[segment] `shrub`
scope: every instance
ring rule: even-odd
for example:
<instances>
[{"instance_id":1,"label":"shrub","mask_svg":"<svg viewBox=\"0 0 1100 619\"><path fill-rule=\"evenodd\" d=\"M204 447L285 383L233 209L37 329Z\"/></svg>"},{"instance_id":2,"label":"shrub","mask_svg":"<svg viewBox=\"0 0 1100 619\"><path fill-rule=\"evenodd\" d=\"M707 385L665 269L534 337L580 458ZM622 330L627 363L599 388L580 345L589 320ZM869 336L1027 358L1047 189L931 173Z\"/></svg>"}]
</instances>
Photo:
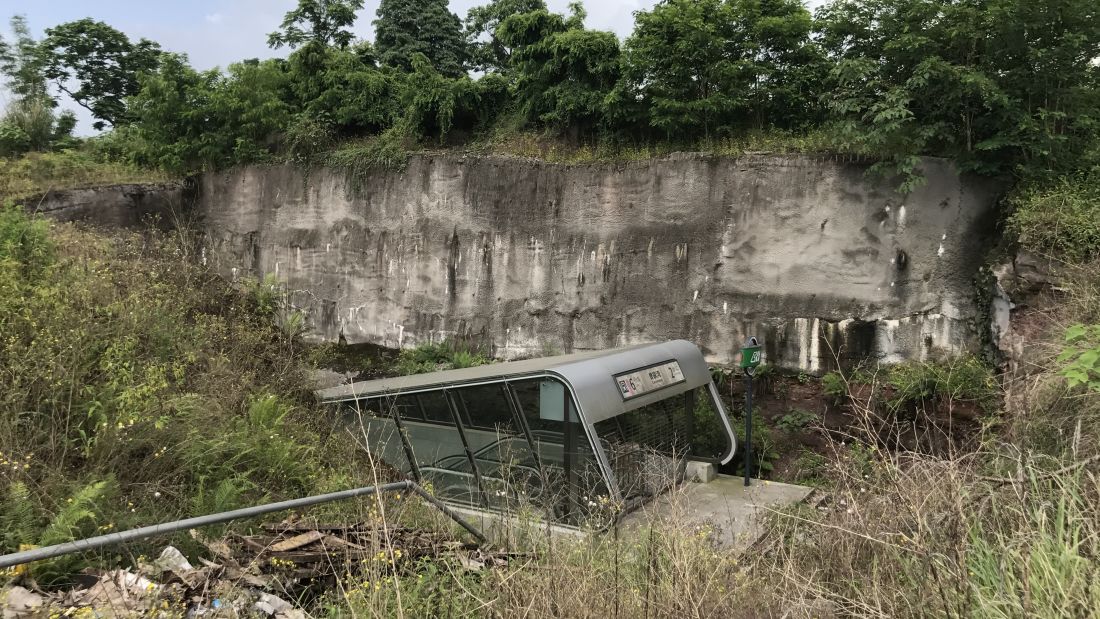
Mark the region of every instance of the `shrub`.
<instances>
[{"instance_id":1,"label":"shrub","mask_svg":"<svg viewBox=\"0 0 1100 619\"><path fill-rule=\"evenodd\" d=\"M413 348L402 350L398 357L395 366L397 372L404 375L425 373L449 369L472 367L489 363L489 359L480 353L459 342L448 341L437 344L431 343L421 344Z\"/></svg>"},{"instance_id":2,"label":"shrub","mask_svg":"<svg viewBox=\"0 0 1100 619\"><path fill-rule=\"evenodd\" d=\"M0 217L0 355L0 457L10 465L0 468L0 497L19 499L0 501L1 554L23 543L45 543L94 532L98 527L129 528L225 507L299 496L323 487L331 489L330 478L365 486L371 470L348 440L324 442L333 425L316 411L304 349L271 319L272 310L246 291L236 289L204 267L186 260L188 239L146 231L140 236L119 232L110 237L61 225L53 228L9 208ZM25 266L39 264L34 274Z\"/></svg>"},{"instance_id":3,"label":"shrub","mask_svg":"<svg viewBox=\"0 0 1100 619\"><path fill-rule=\"evenodd\" d=\"M922 363L914 362L899 364L890 368L887 377L887 383L896 390L888 403L895 410L901 406L937 398L946 400L975 402L986 408L994 406L996 397L996 384L991 368L974 356L956 358L945 362Z\"/></svg>"},{"instance_id":4,"label":"shrub","mask_svg":"<svg viewBox=\"0 0 1100 619\"><path fill-rule=\"evenodd\" d=\"M299 114L288 126L286 134L286 140L289 153L292 159L300 161L307 161L331 146L334 139L334 132L331 124L308 114Z\"/></svg>"},{"instance_id":5,"label":"shrub","mask_svg":"<svg viewBox=\"0 0 1100 619\"><path fill-rule=\"evenodd\" d=\"M780 430L786 432L796 432L806 428L817 419L817 415L810 411L796 408L792 408L788 412L778 419L775 426Z\"/></svg>"},{"instance_id":6,"label":"shrub","mask_svg":"<svg viewBox=\"0 0 1100 619\"><path fill-rule=\"evenodd\" d=\"M380 170L399 170L406 166L413 141L402 127L395 126L376 136L363 140L344 143L336 149L321 156L319 163L344 170L350 180L352 191L359 191L365 187L371 174Z\"/></svg>"},{"instance_id":7,"label":"shrub","mask_svg":"<svg viewBox=\"0 0 1100 619\"><path fill-rule=\"evenodd\" d=\"M12 285L27 282L38 276L53 262L55 255L55 247L48 235L48 224L42 219L27 216L20 208L9 203L0 207L0 269L15 271L19 277L8 282Z\"/></svg>"},{"instance_id":8,"label":"shrub","mask_svg":"<svg viewBox=\"0 0 1100 619\"><path fill-rule=\"evenodd\" d=\"M1089 175L1062 180L1051 186L1025 188L1020 190L1008 201L1013 210L1007 225L1023 247L1031 251L1063 260L1084 261L1100 255L1100 183Z\"/></svg>"},{"instance_id":9,"label":"shrub","mask_svg":"<svg viewBox=\"0 0 1100 619\"><path fill-rule=\"evenodd\" d=\"M839 401L847 395L848 385L843 375L840 372L832 371L822 376L821 383L824 393L835 401Z\"/></svg>"},{"instance_id":10,"label":"shrub","mask_svg":"<svg viewBox=\"0 0 1100 619\"><path fill-rule=\"evenodd\" d=\"M1064 364L1060 372L1066 379L1071 388L1082 384L1091 391L1100 392L1100 325L1088 325L1078 324L1067 328L1065 336L1066 347L1058 358L1058 362Z\"/></svg>"}]
</instances>

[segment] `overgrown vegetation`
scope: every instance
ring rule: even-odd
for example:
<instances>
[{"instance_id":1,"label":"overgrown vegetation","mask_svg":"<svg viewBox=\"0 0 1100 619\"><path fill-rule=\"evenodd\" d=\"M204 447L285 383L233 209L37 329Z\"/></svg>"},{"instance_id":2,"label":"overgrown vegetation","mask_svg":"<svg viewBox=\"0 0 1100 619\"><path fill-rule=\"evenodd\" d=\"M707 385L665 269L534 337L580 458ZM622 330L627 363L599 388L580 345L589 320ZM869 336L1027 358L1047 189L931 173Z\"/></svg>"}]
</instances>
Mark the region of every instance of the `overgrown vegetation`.
<instances>
[{"instance_id":1,"label":"overgrown vegetation","mask_svg":"<svg viewBox=\"0 0 1100 619\"><path fill-rule=\"evenodd\" d=\"M1100 166L1090 173L1056 180L1046 184L1022 187L1010 199L1014 210L1007 224L1024 248L1047 258L1075 262L1088 261L1100 256Z\"/></svg>"},{"instance_id":2,"label":"overgrown vegetation","mask_svg":"<svg viewBox=\"0 0 1100 619\"><path fill-rule=\"evenodd\" d=\"M15 551L21 544L48 544L91 534L242 506L259 500L285 498L347 486L370 474L344 441L324 442L332 427L314 413L303 347L274 320L279 306L240 291L197 264L187 236L152 233L102 235L65 226L50 226L10 206L0 210L0 375L0 552ZM41 583L70 574L65 564L49 563L35 567Z\"/></svg>"},{"instance_id":3,"label":"overgrown vegetation","mask_svg":"<svg viewBox=\"0 0 1100 619\"><path fill-rule=\"evenodd\" d=\"M1082 155L1095 145L1097 67L1091 62L1100 52L1100 21L1088 0L1061 2L1057 10L1005 0L976 5L955 0L834 0L813 14L794 0L758 4L733 0L668 0L636 13L633 33L624 40L586 27L584 6L574 2L566 15L550 11L542 0L493 0L470 10L465 24L440 1L387 0L378 7L374 42L356 41L351 31L363 6L362 0L301 0L267 41L273 48L290 47L289 58L232 63L226 71L196 72L182 56L162 51L154 41L133 41L107 24L86 19L50 27L44 40L34 40L22 19L13 21L14 38L0 48L2 68L19 100L55 108L48 84L68 93L118 134L128 160L180 172L269 159L294 151L304 135L362 139L394 129L417 144L464 143L495 133L538 132L576 148L661 150L713 144L754 134L828 135L810 145L874 156L884 172L903 174L908 187L920 182L917 155L953 157L964 169L993 174L1056 175L1079 168ZM51 140L44 137L19 147L38 149Z\"/></svg>"},{"instance_id":4,"label":"overgrown vegetation","mask_svg":"<svg viewBox=\"0 0 1100 619\"><path fill-rule=\"evenodd\" d=\"M245 163L286 160L343 167L358 184L372 168L402 166L411 150L457 146L572 163L645 158L693 147L733 156L749 152L838 152L865 157L907 191L921 182L918 155L950 156L964 170L1016 179L1004 215L1021 248L1068 263L1028 349L1030 367L1000 380L977 358L830 373L821 381L830 406L847 410L852 426L824 431L823 448L798 453L792 476L827 489L822 502L771 514L766 536L740 559L715 548L712 533L665 523L629 536L565 541L529 536L530 559L491 573L430 561L388 580L345 583L315 608L335 615L452 614L498 616L1091 616L1100 605L1100 532L1095 515L1100 507L1100 285L1095 275L1100 249L1097 122L1100 118L1100 15L1091 1L834 0L812 16L795 1L666 0L638 14L628 39L586 29L581 5L557 15L540 0L494 0L471 11L464 26L441 1L385 0L379 11L374 45L351 36L360 0L301 0L269 42L293 49L286 59L239 62L222 71L195 71L184 57L90 19L57 26L38 42L20 17L0 45L0 68L13 99L0 121L0 196L24 196L67 185L155 178ZM270 279L235 288L198 266L186 235L102 235L45 223L7 206L0 213L0 552L271 499L362 484L370 468L347 441L336 441L308 397L308 354L295 337L302 320L283 314L279 284ZM772 471L781 438L814 428L819 414L789 405L772 427L756 417L754 475ZM404 374L478 365L487 360L475 351L449 342L402 351L395 368ZM52 88L64 89L111 132L83 143L72 137L73 116L58 109ZM33 575L45 584L70 576L82 559L36 565ZM763 390L789 389L766 365L757 374Z\"/></svg>"},{"instance_id":5,"label":"overgrown vegetation","mask_svg":"<svg viewBox=\"0 0 1100 619\"><path fill-rule=\"evenodd\" d=\"M1006 205L1009 227L1025 248L1061 259L1087 259L1100 253L1097 198L1100 104L1100 19L1089 0L1028 3L1000 0L979 4L958 0L832 0L812 14L797 1L668 0L636 13L633 33L620 42L612 33L589 30L580 2L561 15L548 9L543 0L493 0L471 9L464 24L442 1L387 0L378 7L374 42L356 40L351 31L363 6L362 0L301 0L267 42L292 49L288 57L232 63L224 70L195 71L183 55L163 51L154 41L134 40L107 24L87 19L56 25L37 41L21 16L13 17L11 39L0 39L0 68L14 97L0 123L0 157L75 148L72 113L58 112L56 92L65 92L94 115L97 128L111 127L98 150L120 165L103 167L108 175L139 166L178 175L246 163L288 160L345 167L359 184L371 169L402 167L412 151L450 146L572 163L647 158L685 149L734 156L753 151L840 154L867 160L875 172L893 176L904 193L923 183L920 155L950 157L965 171L1016 179L1016 186Z\"/></svg>"},{"instance_id":6,"label":"overgrown vegetation","mask_svg":"<svg viewBox=\"0 0 1100 619\"><path fill-rule=\"evenodd\" d=\"M22 157L9 159L0 158L0 201L23 199L48 192L82 187L141 182L163 182L173 178L169 174L156 170L134 166L96 153L94 144L79 148L55 152L30 153ZM32 202L25 204L31 209L35 206Z\"/></svg>"},{"instance_id":7,"label":"overgrown vegetation","mask_svg":"<svg viewBox=\"0 0 1100 619\"><path fill-rule=\"evenodd\" d=\"M424 373L450 369L459 369L487 364L491 361L483 354L474 348L457 341L446 341L438 344L428 343L422 344L415 347L402 350L399 355L394 367L397 372L404 375Z\"/></svg>"}]
</instances>

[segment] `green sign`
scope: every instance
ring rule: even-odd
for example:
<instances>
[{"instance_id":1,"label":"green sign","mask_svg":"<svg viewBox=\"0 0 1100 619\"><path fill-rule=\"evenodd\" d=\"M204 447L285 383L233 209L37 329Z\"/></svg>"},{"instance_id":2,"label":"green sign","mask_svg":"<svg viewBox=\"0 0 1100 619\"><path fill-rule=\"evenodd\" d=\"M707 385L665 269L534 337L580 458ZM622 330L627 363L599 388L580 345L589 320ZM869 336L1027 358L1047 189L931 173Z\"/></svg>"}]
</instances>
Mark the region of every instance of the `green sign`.
<instances>
[{"instance_id":1,"label":"green sign","mask_svg":"<svg viewBox=\"0 0 1100 619\"><path fill-rule=\"evenodd\" d=\"M754 368L760 365L762 358L761 346L750 346L742 349L740 367L743 368Z\"/></svg>"}]
</instances>

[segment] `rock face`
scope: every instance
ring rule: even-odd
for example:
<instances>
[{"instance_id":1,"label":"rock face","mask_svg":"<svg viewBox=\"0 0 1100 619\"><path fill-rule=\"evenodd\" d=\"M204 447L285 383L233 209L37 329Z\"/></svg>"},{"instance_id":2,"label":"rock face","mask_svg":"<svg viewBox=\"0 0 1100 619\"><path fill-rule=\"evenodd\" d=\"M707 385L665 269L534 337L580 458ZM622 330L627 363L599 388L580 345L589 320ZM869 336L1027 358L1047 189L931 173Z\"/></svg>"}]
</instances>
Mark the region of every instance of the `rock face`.
<instances>
[{"instance_id":1,"label":"rock face","mask_svg":"<svg viewBox=\"0 0 1100 619\"><path fill-rule=\"evenodd\" d=\"M865 165L804 157L720 158L686 155L637 163L569 166L514 159L449 156L414 156L404 171L376 171L354 180L341 170L254 166L202 177L197 202L208 238L208 258L230 276L275 274L287 287L291 303L306 313L313 337L398 347L451 338L473 339L505 358L615 346L680 337L697 342L713 362L732 362L748 334L762 338L769 363L815 373L870 357L892 362L974 349L988 324L974 306L972 280L992 234L992 207L1000 187L988 180L960 176L947 161L924 160L925 184L906 197L894 192L895 180L868 178Z\"/></svg>"},{"instance_id":2,"label":"rock face","mask_svg":"<svg viewBox=\"0 0 1100 619\"><path fill-rule=\"evenodd\" d=\"M58 221L85 221L105 226L134 227L147 224L152 220L163 226L168 226L173 214L181 213L190 206L190 192L184 183L179 182L163 183L144 183L111 185L86 188L51 191L42 196L22 201L25 207Z\"/></svg>"}]
</instances>

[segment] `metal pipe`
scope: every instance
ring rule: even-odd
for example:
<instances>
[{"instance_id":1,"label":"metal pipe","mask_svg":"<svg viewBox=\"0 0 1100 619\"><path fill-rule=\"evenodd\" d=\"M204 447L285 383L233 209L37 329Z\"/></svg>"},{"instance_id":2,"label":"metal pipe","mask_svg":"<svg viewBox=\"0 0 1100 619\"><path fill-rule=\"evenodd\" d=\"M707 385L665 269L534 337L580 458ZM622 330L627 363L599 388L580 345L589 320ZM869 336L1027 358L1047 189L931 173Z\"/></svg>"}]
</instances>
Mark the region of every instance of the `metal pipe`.
<instances>
[{"instance_id":1,"label":"metal pipe","mask_svg":"<svg viewBox=\"0 0 1100 619\"><path fill-rule=\"evenodd\" d=\"M751 480L751 474L752 452L753 445L752 440L752 417L753 375L748 367L745 376L745 433L744 456L744 486L750 486Z\"/></svg>"},{"instance_id":2,"label":"metal pipe","mask_svg":"<svg viewBox=\"0 0 1100 619\"><path fill-rule=\"evenodd\" d=\"M0 556L0 568L4 568L73 553L86 551L175 532L288 510L384 492L411 490L434 505L481 541L485 542L485 537L454 512L429 494L414 482L407 480L375 486L371 486L272 503L133 529Z\"/></svg>"},{"instance_id":3,"label":"metal pipe","mask_svg":"<svg viewBox=\"0 0 1100 619\"><path fill-rule=\"evenodd\" d=\"M410 487L411 490L436 507L471 534L480 542L485 543L487 540L483 534L471 525L450 507L429 493L417 484L413 483Z\"/></svg>"}]
</instances>

